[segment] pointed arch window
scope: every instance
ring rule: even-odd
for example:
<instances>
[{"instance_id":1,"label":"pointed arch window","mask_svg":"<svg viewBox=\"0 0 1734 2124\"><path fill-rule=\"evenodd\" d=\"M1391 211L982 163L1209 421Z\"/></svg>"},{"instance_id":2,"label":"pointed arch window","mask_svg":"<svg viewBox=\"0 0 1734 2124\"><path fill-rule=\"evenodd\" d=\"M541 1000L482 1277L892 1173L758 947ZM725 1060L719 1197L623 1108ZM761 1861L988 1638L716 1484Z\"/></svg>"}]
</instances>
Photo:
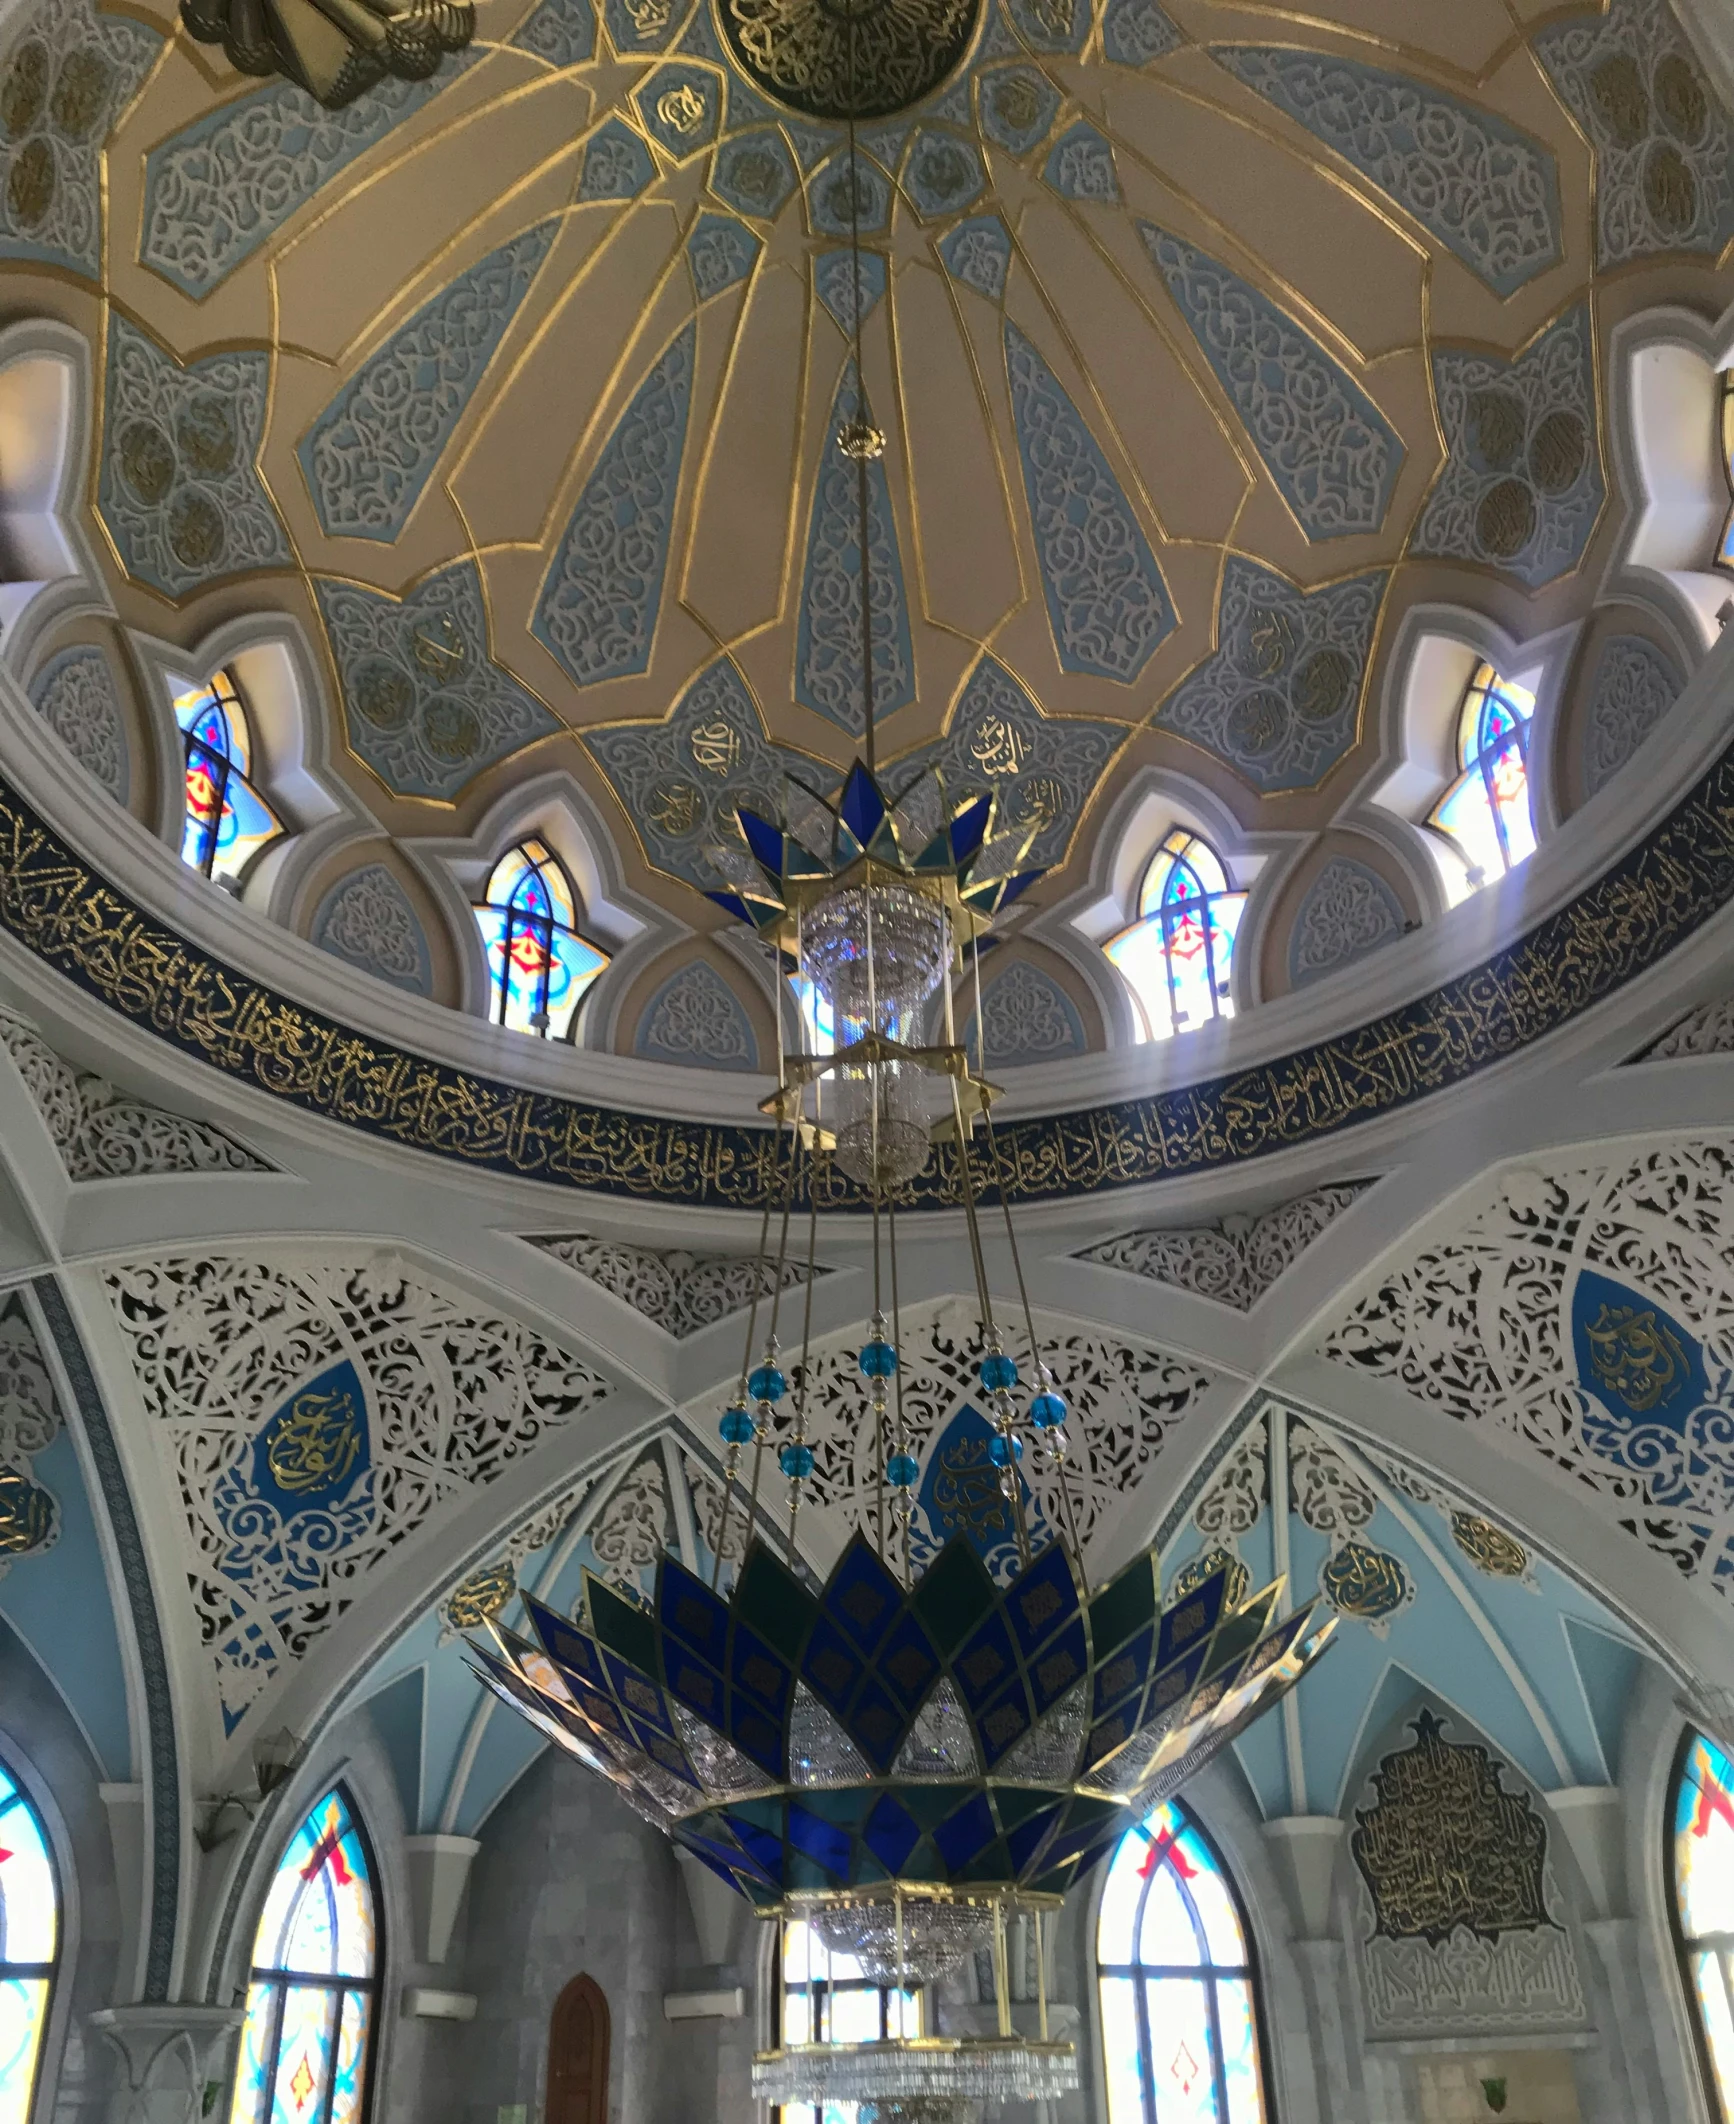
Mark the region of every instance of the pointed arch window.
<instances>
[{"instance_id":1,"label":"pointed arch window","mask_svg":"<svg viewBox=\"0 0 1734 2124\"><path fill-rule=\"evenodd\" d=\"M866 1974L856 1957L830 1951L806 1920L787 1920L782 1924L778 2039L780 2043L861 2043L924 2034L922 1991L882 1984ZM786 2105L776 2112L780 2124L857 2124L859 2105L844 2103Z\"/></svg>"},{"instance_id":2,"label":"pointed arch window","mask_svg":"<svg viewBox=\"0 0 1734 2124\"><path fill-rule=\"evenodd\" d=\"M1691 2002L1700 2061L1712 2114L1724 2124L1734 2124L1734 1766L1721 1748L1701 1733L1688 1731L1676 1766L1671 1808L1668 1865L1676 1940L1684 1980Z\"/></svg>"},{"instance_id":3,"label":"pointed arch window","mask_svg":"<svg viewBox=\"0 0 1734 2124\"><path fill-rule=\"evenodd\" d=\"M251 778L253 746L245 704L230 673L220 670L205 684L175 698L172 709L182 734L184 781L183 861L208 877L239 879L256 855L284 832L284 825Z\"/></svg>"},{"instance_id":4,"label":"pointed arch window","mask_svg":"<svg viewBox=\"0 0 1734 2124\"><path fill-rule=\"evenodd\" d=\"M564 867L542 840L531 837L513 847L498 861L488 879L483 901L473 909L482 937L490 983L490 1018L508 1028L545 1037L570 1038L575 1013L585 993L610 962L607 955L578 933L578 901Z\"/></svg>"},{"instance_id":5,"label":"pointed arch window","mask_svg":"<svg viewBox=\"0 0 1734 2124\"><path fill-rule=\"evenodd\" d=\"M1099 1912L1097 1953L1102 2035L1109 2124L1264 2124L1267 2114L1255 1974L1243 1912L1219 1855L1185 1807L1172 1801L1126 1833L1110 1862Z\"/></svg>"},{"instance_id":6,"label":"pointed arch window","mask_svg":"<svg viewBox=\"0 0 1734 2124\"><path fill-rule=\"evenodd\" d=\"M1235 1013L1230 991L1233 951L1248 895L1233 889L1220 858L1202 838L1178 827L1167 835L1147 868L1140 891L1138 919L1106 942L1103 950L1127 984L1133 1001L1139 1042L1163 1039Z\"/></svg>"},{"instance_id":7,"label":"pointed arch window","mask_svg":"<svg viewBox=\"0 0 1734 2124\"><path fill-rule=\"evenodd\" d=\"M1724 471L1728 478L1731 500L1730 511L1716 552L1716 563L1721 567L1734 570L1734 369L1722 372L1719 405L1719 449Z\"/></svg>"},{"instance_id":8,"label":"pointed arch window","mask_svg":"<svg viewBox=\"0 0 1734 2124\"><path fill-rule=\"evenodd\" d=\"M37 1813L7 1769L0 1762L0 2124L29 2124L59 1953L60 1899L55 1867L44 1827Z\"/></svg>"},{"instance_id":9,"label":"pointed arch window","mask_svg":"<svg viewBox=\"0 0 1734 2124\"><path fill-rule=\"evenodd\" d=\"M370 1854L345 1790L338 1785L317 1802L288 1844L266 1896L256 1937L229 2124L362 2124L367 2096L379 1959L379 1930Z\"/></svg>"},{"instance_id":10,"label":"pointed arch window","mask_svg":"<svg viewBox=\"0 0 1734 2124\"><path fill-rule=\"evenodd\" d=\"M1491 663L1482 662L1473 673L1458 713L1457 750L1459 773L1427 821L1453 841L1466 861L1470 886L1476 888L1509 872L1535 851L1527 750L1535 704L1534 693L1505 679Z\"/></svg>"}]
</instances>

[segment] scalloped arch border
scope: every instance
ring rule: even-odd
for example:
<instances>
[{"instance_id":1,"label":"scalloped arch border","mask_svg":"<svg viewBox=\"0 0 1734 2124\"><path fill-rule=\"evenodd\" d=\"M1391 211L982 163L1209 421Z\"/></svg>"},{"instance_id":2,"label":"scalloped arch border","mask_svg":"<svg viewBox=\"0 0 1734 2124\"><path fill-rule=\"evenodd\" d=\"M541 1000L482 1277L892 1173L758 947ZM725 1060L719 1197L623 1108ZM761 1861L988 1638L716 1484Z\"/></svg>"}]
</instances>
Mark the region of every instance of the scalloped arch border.
<instances>
[{"instance_id":1,"label":"scalloped arch border","mask_svg":"<svg viewBox=\"0 0 1734 2124\"><path fill-rule=\"evenodd\" d=\"M188 942L77 856L11 784L0 777L0 930L86 992L187 1055L311 1114L466 1166L628 1198L653 1197L705 1208L756 1210L783 1192L770 1131L635 1113L512 1086L385 1043L280 995ZM1734 897L1734 745L1730 745L1648 836L1556 912L1478 966L1363 1025L1262 1064L1147 1097L1015 1121L998 1131L1007 1194L1016 1201L1054 1200L1202 1171L1318 1140L1461 1082L1567 1024L1657 962ZM911 1209L948 1209L958 1202L954 1154L943 1148L901 1200ZM818 1199L824 1209L865 1208L860 1192L829 1171Z\"/></svg>"}]
</instances>

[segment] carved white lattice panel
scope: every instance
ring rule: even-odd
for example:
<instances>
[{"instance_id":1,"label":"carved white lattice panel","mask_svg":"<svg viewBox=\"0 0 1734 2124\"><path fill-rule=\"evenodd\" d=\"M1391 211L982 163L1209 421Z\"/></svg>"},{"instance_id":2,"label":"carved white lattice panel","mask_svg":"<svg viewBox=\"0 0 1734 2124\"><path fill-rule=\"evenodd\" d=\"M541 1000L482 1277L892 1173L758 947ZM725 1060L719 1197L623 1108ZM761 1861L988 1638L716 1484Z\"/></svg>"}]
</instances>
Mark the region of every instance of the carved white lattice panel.
<instances>
[{"instance_id":1,"label":"carved white lattice panel","mask_svg":"<svg viewBox=\"0 0 1734 2124\"><path fill-rule=\"evenodd\" d=\"M118 1265L104 1279L149 1418L178 1492L193 1560L188 1575L202 1636L213 1661L225 1725L232 1731L260 1695L298 1662L364 1589L366 1578L390 1553L555 1431L601 1403L609 1389L596 1372L518 1322L490 1315L391 1257L331 1248L320 1261L172 1257Z\"/></svg>"}]
</instances>

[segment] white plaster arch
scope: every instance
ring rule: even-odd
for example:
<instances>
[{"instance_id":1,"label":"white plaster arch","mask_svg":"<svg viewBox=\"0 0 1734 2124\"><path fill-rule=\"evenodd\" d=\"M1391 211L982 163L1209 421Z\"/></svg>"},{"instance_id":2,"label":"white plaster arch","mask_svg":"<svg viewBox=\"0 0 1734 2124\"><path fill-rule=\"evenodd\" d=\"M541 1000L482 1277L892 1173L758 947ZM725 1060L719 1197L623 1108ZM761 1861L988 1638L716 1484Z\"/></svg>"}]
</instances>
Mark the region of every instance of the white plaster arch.
<instances>
[{"instance_id":1,"label":"white plaster arch","mask_svg":"<svg viewBox=\"0 0 1734 2124\"><path fill-rule=\"evenodd\" d=\"M1565 684L1581 623L1573 623L1525 642L1512 637L1484 614L1458 605L1417 605L1405 614L1386 665L1380 720L1385 739L1383 762L1358 794L1353 824L1383 823L1386 839L1398 841L1408 853L1407 870L1423 870L1431 882L1426 898L1441 912L1472 894L1466 862L1447 837L1423 823L1458 772L1456 745L1463 693L1479 663L1490 662L1503 677L1534 692L1536 702L1528 750L1531 803L1538 848L1559 831L1560 807L1553 758Z\"/></svg>"},{"instance_id":2,"label":"white plaster arch","mask_svg":"<svg viewBox=\"0 0 1734 2124\"><path fill-rule=\"evenodd\" d=\"M1171 1044L1139 1042L1134 1009L1125 985L1101 950L1108 940L1136 919L1144 874L1165 836L1177 827L1201 837L1221 859L1232 886L1249 894L1231 965L1231 997L1238 1012L1258 1001L1255 973L1261 926L1287 864L1281 861L1310 837L1287 831L1247 832L1227 805L1204 784L1168 768L1145 766L1132 776L1103 816L1085 885L1027 923L1025 932L1056 951L1083 976L1099 1005L1112 1048Z\"/></svg>"},{"instance_id":3,"label":"white plaster arch","mask_svg":"<svg viewBox=\"0 0 1734 2124\"><path fill-rule=\"evenodd\" d=\"M154 830L178 854L183 826L182 739L172 711L172 700L226 667L232 672L246 708L255 752L253 778L280 813L288 831L254 858L236 896L272 921L288 923L300 887L310 870L345 845L377 833L376 823L358 797L330 771L326 732L334 726L315 654L299 621L289 614L259 613L224 622L187 649L129 629L129 642L146 678L146 705L154 746L159 801Z\"/></svg>"},{"instance_id":4,"label":"white plaster arch","mask_svg":"<svg viewBox=\"0 0 1734 2124\"><path fill-rule=\"evenodd\" d=\"M669 913L627 887L616 845L595 804L568 769L554 769L500 794L467 837L422 836L399 843L439 903L460 955L465 1012L486 1019L491 998L484 954L471 907L481 898L492 867L513 844L532 834L541 838L564 865L580 900L582 929L608 950L611 962L583 1000L575 1026L575 1045L606 1050L613 1046L619 1005L637 969L691 931Z\"/></svg>"},{"instance_id":5,"label":"white plaster arch","mask_svg":"<svg viewBox=\"0 0 1734 2124\"><path fill-rule=\"evenodd\" d=\"M1728 476L1718 448L1720 372L1734 365L1734 308L1733 304L1714 322L1683 306L1650 311L1620 323L1611 334L1608 363L1612 384L1609 426L1614 475L1626 507L1625 522L1599 588L1600 601L1633 597L1663 618L1690 674L1734 614L1734 578L1711 561L1731 507Z\"/></svg>"},{"instance_id":6,"label":"white plaster arch","mask_svg":"<svg viewBox=\"0 0 1734 2124\"><path fill-rule=\"evenodd\" d=\"M0 329L0 663L20 676L30 666L47 628L78 611L111 613L93 551L78 521L78 505L88 469L91 446L91 353L85 337L67 324L37 316Z\"/></svg>"}]
</instances>

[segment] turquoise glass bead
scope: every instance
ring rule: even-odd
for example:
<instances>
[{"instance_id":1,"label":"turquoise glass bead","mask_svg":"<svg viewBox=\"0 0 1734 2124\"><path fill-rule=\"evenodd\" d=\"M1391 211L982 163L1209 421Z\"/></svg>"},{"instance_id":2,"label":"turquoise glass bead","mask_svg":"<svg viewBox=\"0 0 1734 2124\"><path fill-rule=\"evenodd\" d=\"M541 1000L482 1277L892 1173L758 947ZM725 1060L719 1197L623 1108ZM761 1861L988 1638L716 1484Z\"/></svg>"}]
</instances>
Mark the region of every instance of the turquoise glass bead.
<instances>
[{"instance_id":1,"label":"turquoise glass bead","mask_svg":"<svg viewBox=\"0 0 1734 2124\"><path fill-rule=\"evenodd\" d=\"M886 1465L886 1478L892 1486L902 1489L912 1486L916 1480L919 1472L918 1461L908 1453L899 1453L891 1456Z\"/></svg>"},{"instance_id":2,"label":"turquoise glass bead","mask_svg":"<svg viewBox=\"0 0 1734 2124\"><path fill-rule=\"evenodd\" d=\"M1032 1397L1029 1409L1030 1420L1038 1428L1047 1429L1063 1422L1067 1414L1067 1404L1063 1397L1049 1388Z\"/></svg>"},{"instance_id":3,"label":"turquoise glass bead","mask_svg":"<svg viewBox=\"0 0 1734 2124\"><path fill-rule=\"evenodd\" d=\"M766 1363L759 1366L750 1374L748 1382L749 1394L756 1400L771 1403L779 1401L786 1391L787 1383L783 1372L774 1364Z\"/></svg>"},{"instance_id":4,"label":"turquoise glass bead","mask_svg":"<svg viewBox=\"0 0 1734 2124\"><path fill-rule=\"evenodd\" d=\"M997 1433L989 1443L989 1458L994 1465L1003 1467L1015 1459L1021 1459L1023 1451L1023 1441L1015 1437L1008 1438Z\"/></svg>"},{"instance_id":5,"label":"turquoise glass bead","mask_svg":"<svg viewBox=\"0 0 1734 2124\"><path fill-rule=\"evenodd\" d=\"M990 1392L1008 1389L1016 1385L1019 1376L1015 1360L1001 1352L989 1352L980 1360L979 1373L983 1386Z\"/></svg>"},{"instance_id":6,"label":"turquoise glass bead","mask_svg":"<svg viewBox=\"0 0 1734 2124\"><path fill-rule=\"evenodd\" d=\"M791 1443L783 1447L779 1455L779 1466L784 1476L798 1480L810 1476L814 1465L814 1452L807 1445Z\"/></svg>"},{"instance_id":7,"label":"turquoise glass bead","mask_svg":"<svg viewBox=\"0 0 1734 2124\"><path fill-rule=\"evenodd\" d=\"M897 1354L894 1346L888 1341L877 1339L867 1343L859 1354L859 1367L863 1375L870 1379L890 1378L897 1370Z\"/></svg>"},{"instance_id":8,"label":"turquoise glass bead","mask_svg":"<svg viewBox=\"0 0 1734 2124\"><path fill-rule=\"evenodd\" d=\"M756 1424L750 1412L743 1406L732 1406L724 1412L719 1425L720 1434L724 1442L731 1445L741 1445L752 1442L756 1434Z\"/></svg>"}]
</instances>

